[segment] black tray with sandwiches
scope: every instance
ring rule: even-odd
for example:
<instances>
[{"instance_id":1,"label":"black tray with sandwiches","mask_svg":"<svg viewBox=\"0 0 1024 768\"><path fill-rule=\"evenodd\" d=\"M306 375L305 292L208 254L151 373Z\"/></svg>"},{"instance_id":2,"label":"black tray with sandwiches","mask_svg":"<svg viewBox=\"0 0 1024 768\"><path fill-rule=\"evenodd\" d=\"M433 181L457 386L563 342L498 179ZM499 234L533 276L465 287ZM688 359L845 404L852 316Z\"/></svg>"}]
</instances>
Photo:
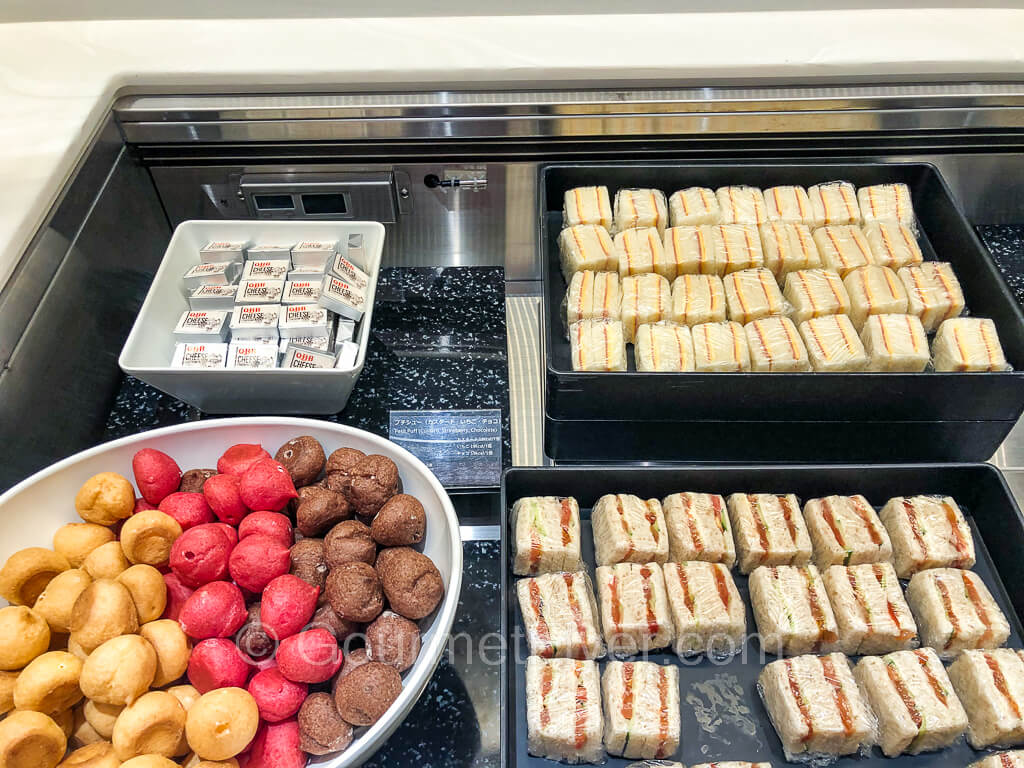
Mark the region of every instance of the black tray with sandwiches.
<instances>
[{"instance_id":1,"label":"black tray with sandwiches","mask_svg":"<svg viewBox=\"0 0 1024 768\"><path fill-rule=\"evenodd\" d=\"M558 461L647 459L669 461L735 461L721 444L744 444L747 461L814 461L821 436L838 446L850 445L851 453L835 460L858 461L888 460L895 450L873 437L882 430L869 428L870 436L861 434L862 425L895 424L900 460L987 460L1024 410L1024 316L983 245L978 240L936 167L926 164L744 162L735 164L564 164L544 166L540 175L539 244L544 255L547 453ZM963 290L966 316L992 318L1010 370L981 373L925 372L638 372L631 344L625 371L575 371L563 305L568 283L561 270L558 237L563 227L564 193L577 187L606 186L611 201L620 188L660 189L667 199L676 190L693 187L800 185L806 188L836 180L848 181L857 188L881 184L907 184L915 213L917 242L924 260L949 263ZM803 435L789 442L784 453L759 437L761 422L796 422ZM601 436L626 428L629 443L645 447L641 453L628 453L615 441L588 435L588 424L599 421ZM702 423L718 440L670 439L671 430L687 431L684 422ZM959 440L944 441L937 434L963 434Z\"/></svg>"},{"instance_id":2,"label":"black tray with sandwiches","mask_svg":"<svg viewBox=\"0 0 1024 768\"><path fill-rule=\"evenodd\" d=\"M506 471L502 485L503 635L508 642L503 674L503 763L511 768L542 768L557 764L543 755L590 760L606 760L614 768L655 757L691 766L723 761L765 761L776 768L790 764L765 702L769 702L792 752L822 746L848 750L851 737L880 744L836 759L834 766L966 766L1000 751L995 746L975 748L962 736L968 715L973 739L978 745L999 738L991 729L1009 728L1024 745L1021 715L986 718L981 697L970 691L973 674L1009 714L1024 686L1024 662L1016 653L961 651L966 647L1022 649L1023 592L1013 587L1024 579L1024 519L999 471L986 464L659 467L613 466L517 468ZM742 602L743 630L731 656L712 642L711 652L690 656L680 630L689 613L715 628L725 605L737 620L737 600ZM596 556L608 564L662 546L668 535L668 561L595 567ZM790 545L800 566L811 549L822 580L813 588L802 581L810 569L784 565ZM855 685L842 656L828 655L838 640L862 689ZM883 756L882 744L891 752L938 748L915 755ZM734 554L716 542L727 540L719 531L729 531ZM876 715L884 727L865 730ZM774 645L788 631L787 647ZM567 578L563 566L580 569Z\"/></svg>"}]
</instances>

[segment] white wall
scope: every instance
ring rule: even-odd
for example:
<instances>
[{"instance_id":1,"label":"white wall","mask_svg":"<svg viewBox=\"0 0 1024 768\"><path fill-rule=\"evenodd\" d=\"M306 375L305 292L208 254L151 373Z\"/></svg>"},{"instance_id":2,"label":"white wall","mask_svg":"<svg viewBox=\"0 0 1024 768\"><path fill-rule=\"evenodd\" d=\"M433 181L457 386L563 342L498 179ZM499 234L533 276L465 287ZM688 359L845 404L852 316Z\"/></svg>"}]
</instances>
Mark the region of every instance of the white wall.
<instances>
[{"instance_id":1,"label":"white wall","mask_svg":"<svg viewBox=\"0 0 1024 768\"><path fill-rule=\"evenodd\" d=\"M0 22L103 19L302 18L474 16L571 14L717 12L780 10L812 10L890 8L1024 8L1024 2L1008 0L899 0L893 3L882 0L779 0L771 3L753 0L448 0L439 3L426 0L231 0L0 0Z\"/></svg>"}]
</instances>

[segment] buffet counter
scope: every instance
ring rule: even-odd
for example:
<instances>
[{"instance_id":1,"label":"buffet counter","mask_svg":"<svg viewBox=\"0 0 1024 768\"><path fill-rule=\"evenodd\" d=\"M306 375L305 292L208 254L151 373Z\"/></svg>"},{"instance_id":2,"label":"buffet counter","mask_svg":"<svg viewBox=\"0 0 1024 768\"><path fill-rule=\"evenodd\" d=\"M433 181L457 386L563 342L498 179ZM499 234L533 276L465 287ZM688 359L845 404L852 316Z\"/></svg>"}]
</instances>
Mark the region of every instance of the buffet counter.
<instances>
[{"instance_id":1,"label":"buffet counter","mask_svg":"<svg viewBox=\"0 0 1024 768\"><path fill-rule=\"evenodd\" d=\"M1024 11L1017 9L947 8L920 10L840 10L803 12L717 13L610 16L541 16L452 18L81 21L0 24L0 94L6 107L0 154L0 285L4 284L100 128L115 98L128 93L378 90L393 88L471 88L497 84L550 84L643 81L710 83L739 82L919 81L925 79L1011 79L1024 68L1020 33ZM688 41L682 53L677 41Z\"/></svg>"}]
</instances>

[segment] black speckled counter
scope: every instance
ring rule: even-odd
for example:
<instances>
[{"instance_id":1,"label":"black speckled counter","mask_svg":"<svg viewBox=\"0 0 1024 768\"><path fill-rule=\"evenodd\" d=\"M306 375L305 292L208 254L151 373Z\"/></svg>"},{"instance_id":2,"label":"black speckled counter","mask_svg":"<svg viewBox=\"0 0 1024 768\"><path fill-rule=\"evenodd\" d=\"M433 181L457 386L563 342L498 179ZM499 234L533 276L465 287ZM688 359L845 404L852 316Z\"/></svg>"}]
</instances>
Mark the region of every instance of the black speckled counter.
<instances>
[{"instance_id":1,"label":"black speckled counter","mask_svg":"<svg viewBox=\"0 0 1024 768\"><path fill-rule=\"evenodd\" d=\"M490 767L500 765L500 745L499 654L480 653L483 637L500 631L499 619L502 609L500 593L500 546L498 541L464 542L464 565L462 593L449 645L424 693L408 717L379 752L364 765L376 768L388 766L418 766L422 768Z\"/></svg>"},{"instance_id":2,"label":"black speckled counter","mask_svg":"<svg viewBox=\"0 0 1024 768\"><path fill-rule=\"evenodd\" d=\"M421 410L497 408L502 411L503 459L505 467L511 463L505 311L504 270L496 267L456 267L452 268L393 268L381 270L375 303L373 321L364 368L344 411L326 419L387 436L391 409ZM126 377L107 422L106 440L145 430L204 418L197 410L137 380Z\"/></svg>"},{"instance_id":3,"label":"black speckled counter","mask_svg":"<svg viewBox=\"0 0 1024 768\"><path fill-rule=\"evenodd\" d=\"M989 250L995 262L1001 271L1005 280L1019 303L1024 307L1024 225L980 225L975 228L983 242Z\"/></svg>"}]
</instances>

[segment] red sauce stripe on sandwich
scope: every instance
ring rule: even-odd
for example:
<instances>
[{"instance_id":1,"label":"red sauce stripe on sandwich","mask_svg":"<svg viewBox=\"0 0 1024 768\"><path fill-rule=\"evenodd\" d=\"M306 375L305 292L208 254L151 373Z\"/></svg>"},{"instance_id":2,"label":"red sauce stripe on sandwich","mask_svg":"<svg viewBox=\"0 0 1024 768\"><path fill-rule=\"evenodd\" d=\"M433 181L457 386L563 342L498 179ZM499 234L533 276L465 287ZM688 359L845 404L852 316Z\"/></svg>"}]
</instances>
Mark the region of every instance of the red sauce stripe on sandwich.
<instances>
[{"instance_id":1,"label":"red sauce stripe on sandwich","mask_svg":"<svg viewBox=\"0 0 1024 768\"><path fill-rule=\"evenodd\" d=\"M621 715L627 721L631 721L633 717L634 699L634 665L629 662L622 663L622 679L624 690L621 709Z\"/></svg>"},{"instance_id":2,"label":"red sauce stripe on sandwich","mask_svg":"<svg viewBox=\"0 0 1024 768\"><path fill-rule=\"evenodd\" d=\"M797 677L793 668L793 663L791 659L785 659L783 662L786 672L790 691L796 703L806 730L806 732L800 739L801 743L807 743L814 735L814 725L809 706L801 691Z\"/></svg>"},{"instance_id":3,"label":"red sauce stripe on sandwich","mask_svg":"<svg viewBox=\"0 0 1024 768\"><path fill-rule=\"evenodd\" d=\"M561 519L562 543L566 546L570 544L571 540L571 534L570 525L572 520L573 508L570 499L561 499Z\"/></svg>"},{"instance_id":4,"label":"red sauce stripe on sandwich","mask_svg":"<svg viewBox=\"0 0 1024 768\"><path fill-rule=\"evenodd\" d=\"M798 530L794 518L794 514L789 501L788 496L781 495L776 497L782 510L785 522L791 539L795 546L798 542Z\"/></svg>"},{"instance_id":5,"label":"red sauce stripe on sandwich","mask_svg":"<svg viewBox=\"0 0 1024 768\"><path fill-rule=\"evenodd\" d=\"M920 712L908 688L895 667L895 663L889 660L884 660L884 664L886 668L890 681L896 690L915 726L920 730L923 720Z\"/></svg>"},{"instance_id":6,"label":"red sauce stripe on sandwich","mask_svg":"<svg viewBox=\"0 0 1024 768\"><path fill-rule=\"evenodd\" d=\"M621 526L627 540L627 550L625 556L626 560L634 553L634 548L631 531L627 521L621 494L616 494L615 498L616 500L618 514Z\"/></svg>"},{"instance_id":7,"label":"red sauce stripe on sandwich","mask_svg":"<svg viewBox=\"0 0 1024 768\"><path fill-rule=\"evenodd\" d=\"M962 532L959 523L959 516L954 508L947 500L943 499L941 503L945 513L947 522L949 524L957 557L953 563L953 567L960 568L970 567L971 561L969 544Z\"/></svg>"},{"instance_id":8,"label":"red sauce stripe on sandwich","mask_svg":"<svg viewBox=\"0 0 1024 768\"><path fill-rule=\"evenodd\" d=\"M645 502L645 518L648 523L653 541L656 546L659 542L659 533L657 523L657 516L656 509L651 505L658 503L654 500L649 500Z\"/></svg>"},{"instance_id":9,"label":"red sauce stripe on sandwich","mask_svg":"<svg viewBox=\"0 0 1024 768\"><path fill-rule=\"evenodd\" d=\"M914 537L921 550L921 560L914 560L918 565L927 558L929 550L921 531L916 509L913 503L907 499L903 499L902 505Z\"/></svg>"},{"instance_id":10,"label":"red sauce stripe on sandwich","mask_svg":"<svg viewBox=\"0 0 1024 768\"><path fill-rule=\"evenodd\" d=\"M965 590L970 601L976 613L984 628L984 632L978 642L976 647L983 647L988 644L992 636L993 628L991 618L976 584L968 571L962 571L961 574Z\"/></svg>"},{"instance_id":11,"label":"red sauce stripe on sandwich","mask_svg":"<svg viewBox=\"0 0 1024 768\"><path fill-rule=\"evenodd\" d=\"M727 612L731 601L731 594L728 587L727 576L725 566L716 563L713 567L718 594Z\"/></svg>"},{"instance_id":12,"label":"red sauce stripe on sandwich","mask_svg":"<svg viewBox=\"0 0 1024 768\"><path fill-rule=\"evenodd\" d=\"M586 742L586 729L588 694L582 679L583 666L583 662L576 662L575 667L576 685L575 710L575 737L574 746L577 751L581 750L584 746Z\"/></svg>"},{"instance_id":13,"label":"red sauce stripe on sandwich","mask_svg":"<svg viewBox=\"0 0 1024 768\"><path fill-rule=\"evenodd\" d=\"M943 706L947 706L948 702L947 692L933 672L929 663L929 656L925 651L918 649L913 652L928 681L933 693Z\"/></svg>"},{"instance_id":14,"label":"red sauce stripe on sandwich","mask_svg":"<svg viewBox=\"0 0 1024 768\"><path fill-rule=\"evenodd\" d=\"M653 592L650 581L652 572L647 566L643 566L640 570L642 589L645 601L646 616L648 627L648 633L653 637L658 633L659 627L654 608L654 599Z\"/></svg>"},{"instance_id":15,"label":"red sauce stripe on sandwich","mask_svg":"<svg viewBox=\"0 0 1024 768\"><path fill-rule=\"evenodd\" d=\"M551 664L544 664L541 675L541 702L540 723L542 728L546 728L550 725L551 717L548 702L548 698L552 690L553 684L553 670Z\"/></svg>"},{"instance_id":16,"label":"red sauce stripe on sandwich","mask_svg":"<svg viewBox=\"0 0 1024 768\"><path fill-rule=\"evenodd\" d=\"M611 615L615 634L617 635L621 632L622 612L622 606L618 594L618 578L613 571L609 585L609 590L611 606Z\"/></svg>"},{"instance_id":17,"label":"red sauce stripe on sandwich","mask_svg":"<svg viewBox=\"0 0 1024 768\"><path fill-rule=\"evenodd\" d=\"M763 559L764 555L768 553L770 546L766 524L763 518L759 498L753 495L747 495L747 500L750 505L752 514L757 532L760 546L763 551L759 559Z\"/></svg>"},{"instance_id":18,"label":"red sauce stripe on sandwich","mask_svg":"<svg viewBox=\"0 0 1024 768\"><path fill-rule=\"evenodd\" d=\"M842 534L837 525L834 512L829 497L822 498L822 514L832 533L838 545L845 549L846 545ZM852 574L851 576L851 584L852 582Z\"/></svg>"},{"instance_id":19,"label":"red sauce stripe on sandwich","mask_svg":"<svg viewBox=\"0 0 1024 768\"><path fill-rule=\"evenodd\" d=\"M818 637L816 646L822 643L832 643L836 641L836 633L828 628L826 616L815 587L815 579L808 566L801 569L804 574L810 610L818 628Z\"/></svg>"},{"instance_id":20,"label":"red sauce stripe on sandwich","mask_svg":"<svg viewBox=\"0 0 1024 768\"><path fill-rule=\"evenodd\" d=\"M1006 679L997 661L993 655L987 652L983 654L986 663L992 674L994 683L997 689L1005 699L1012 712L1015 719L1021 720L1021 710L1016 700L1009 689Z\"/></svg>"},{"instance_id":21,"label":"red sauce stripe on sandwich","mask_svg":"<svg viewBox=\"0 0 1024 768\"><path fill-rule=\"evenodd\" d=\"M659 726L658 743L655 758L661 758L665 757L668 738L669 724L668 697L668 675L665 667L659 667L658 693L659 695Z\"/></svg>"},{"instance_id":22,"label":"red sauce stripe on sandwich","mask_svg":"<svg viewBox=\"0 0 1024 768\"><path fill-rule=\"evenodd\" d=\"M948 588L944 581L941 577L936 577L935 582L938 589L945 613L952 626L951 632L944 646L944 650L948 650L960 632L959 620L955 613Z\"/></svg>"},{"instance_id":23,"label":"red sauce stripe on sandwich","mask_svg":"<svg viewBox=\"0 0 1024 768\"><path fill-rule=\"evenodd\" d=\"M535 529L531 529L530 534L529 567L530 574L536 574L539 566L540 559L543 553L543 549L539 534Z\"/></svg>"},{"instance_id":24,"label":"red sauce stripe on sandwich","mask_svg":"<svg viewBox=\"0 0 1024 768\"><path fill-rule=\"evenodd\" d=\"M832 688L834 700L842 722L845 737L849 737L853 731L853 718L849 700L845 693L831 657L826 656L821 658L821 663L824 675Z\"/></svg>"},{"instance_id":25,"label":"red sauce stripe on sandwich","mask_svg":"<svg viewBox=\"0 0 1024 768\"><path fill-rule=\"evenodd\" d=\"M580 641L578 652L580 654L577 658L585 658L586 650L586 646L588 642L586 623L584 621L579 600L574 590L574 575L570 573L565 573L563 577L567 592L568 601Z\"/></svg>"},{"instance_id":26,"label":"red sauce stripe on sandwich","mask_svg":"<svg viewBox=\"0 0 1024 768\"><path fill-rule=\"evenodd\" d=\"M550 641L550 631L543 614L544 604L540 589L536 579L530 579L528 583L528 588L530 599L530 605L536 619L536 630L539 640L545 645L537 655L545 658L553 656L554 650Z\"/></svg>"},{"instance_id":27,"label":"red sauce stripe on sandwich","mask_svg":"<svg viewBox=\"0 0 1024 768\"><path fill-rule=\"evenodd\" d=\"M859 584L856 579L854 569L850 568L846 568L847 577L855 600L864 618L867 629L866 637L870 637L874 632L874 627L868 605Z\"/></svg>"},{"instance_id":28,"label":"red sauce stripe on sandwich","mask_svg":"<svg viewBox=\"0 0 1024 768\"><path fill-rule=\"evenodd\" d=\"M689 582L684 563L678 563L674 565L679 583L684 599L684 604L691 615L695 613L695 599L689 588Z\"/></svg>"},{"instance_id":29,"label":"red sauce stripe on sandwich","mask_svg":"<svg viewBox=\"0 0 1024 768\"><path fill-rule=\"evenodd\" d=\"M877 529L872 514L873 510L866 508L863 501L858 497L851 497L851 502L855 511L862 521L869 534L872 543L876 546L881 546L883 542L881 535Z\"/></svg>"},{"instance_id":30,"label":"red sauce stripe on sandwich","mask_svg":"<svg viewBox=\"0 0 1024 768\"><path fill-rule=\"evenodd\" d=\"M898 631L898 638L902 641L908 640L915 636L915 632L908 628L902 626L897 608L891 599L886 589L885 580L885 575L881 565L876 563L872 565L872 571L877 581L885 596L889 617Z\"/></svg>"}]
</instances>

